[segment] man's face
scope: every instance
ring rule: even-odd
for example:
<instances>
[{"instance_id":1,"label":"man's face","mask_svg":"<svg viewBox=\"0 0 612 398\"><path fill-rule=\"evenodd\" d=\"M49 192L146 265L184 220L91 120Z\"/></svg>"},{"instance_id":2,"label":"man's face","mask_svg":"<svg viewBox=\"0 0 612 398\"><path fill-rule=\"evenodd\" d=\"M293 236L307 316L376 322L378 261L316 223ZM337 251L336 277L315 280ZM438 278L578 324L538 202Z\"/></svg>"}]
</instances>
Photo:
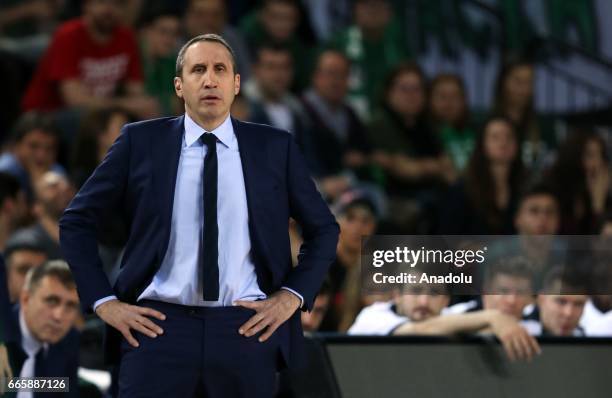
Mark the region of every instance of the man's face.
<instances>
[{"instance_id":1,"label":"man's face","mask_svg":"<svg viewBox=\"0 0 612 398\"><path fill-rule=\"evenodd\" d=\"M436 84L431 93L430 103L432 112L435 117L440 120L451 125L458 122L465 111L465 100L460 86L453 80L447 79Z\"/></svg>"},{"instance_id":2,"label":"man's face","mask_svg":"<svg viewBox=\"0 0 612 398\"><path fill-rule=\"evenodd\" d=\"M54 136L40 130L34 130L27 133L15 146L15 155L26 170L31 171L49 170L56 161L57 155L57 142Z\"/></svg>"},{"instance_id":3,"label":"man's face","mask_svg":"<svg viewBox=\"0 0 612 398\"><path fill-rule=\"evenodd\" d=\"M402 74L396 78L388 94L388 100L389 104L394 111L403 116L415 117L422 112L425 105L425 94L423 84L418 74L410 72Z\"/></svg>"},{"instance_id":4,"label":"man's face","mask_svg":"<svg viewBox=\"0 0 612 398\"><path fill-rule=\"evenodd\" d=\"M305 312L305 311L301 313L301 320L304 331L311 332L317 331L326 313L330 303L331 298L329 294L322 295L318 295L315 300L312 310L309 312Z\"/></svg>"},{"instance_id":5,"label":"man's face","mask_svg":"<svg viewBox=\"0 0 612 398\"><path fill-rule=\"evenodd\" d=\"M344 214L337 218L340 226L340 244L354 251L360 250L362 236L368 236L373 234L376 228L376 220L373 214L368 208L361 206L356 206L352 207L349 207Z\"/></svg>"},{"instance_id":6,"label":"man's face","mask_svg":"<svg viewBox=\"0 0 612 398\"><path fill-rule=\"evenodd\" d=\"M7 217L9 229L14 230L26 224L29 216L29 209L26 197L24 191L19 190L14 198L9 197L5 199L2 211L5 217Z\"/></svg>"},{"instance_id":7,"label":"man's face","mask_svg":"<svg viewBox=\"0 0 612 398\"><path fill-rule=\"evenodd\" d=\"M68 332L73 325L79 313L79 304L76 288L67 288L56 278L52 276L47 276L42 279L38 287L32 292L23 291L21 297L21 305L27 326L34 337L41 342L53 344L61 340Z\"/></svg>"},{"instance_id":8,"label":"man's face","mask_svg":"<svg viewBox=\"0 0 612 398\"><path fill-rule=\"evenodd\" d=\"M413 284L406 286L403 290L403 294L396 299L396 303L398 307L398 312L407 317L414 322L420 322L434 317L440 315L441 311L449 304L449 297L445 290L444 286L436 284ZM417 280L421 277L417 274L416 278Z\"/></svg>"},{"instance_id":9,"label":"man's face","mask_svg":"<svg viewBox=\"0 0 612 398\"><path fill-rule=\"evenodd\" d=\"M316 91L323 99L333 104L340 104L344 101L348 88L348 82L350 70L350 66L347 60L339 54L332 52L328 52L321 55L318 66L313 78L313 84Z\"/></svg>"},{"instance_id":10,"label":"man's face","mask_svg":"<svg viewBox=\"0 0 612 398\"><path fill-rule=\"evenodd\" d=\"M584 306L588 299L587 295L562 295L542 294L538 296L538 304L540 311L540 320L544 329L556 336L571 336L578 325L583 312Z\"/></svg>"},{"instance_id":11,"label":"man's face","mask_svg":"<svg viewBox=\"0 0 612 398\"><path fill-rule=\"evenodd\" d=\"M508 103L518 107L523 107L527 105L533 96L534 71L533 67L526 65L522 65L513 69L508 75L504 84L505 93Z\"/></svg>"},{"instance_id":12,"label":"man's face","mask_svg":"<svg viewBox=\"0 0 612 398\"><path fill-rule=\"evenodd\" d=\"M522 318L524 308L533 301L532 298L533 293L532 288L532 281L528 278L518 276L502 274L496 274L489 283L486 290L497 294L486 294L482 296L484 309L494 309L518 319Z\"/></svg>"},{"instance_id":13,"label":"man's face","mask_svg":"<svg viewBox=\"0 0 612 398\"><path fill-rule=\"evenodd\" d=\"M214 33L218 34L222 33L226 23L226 13L224 0L194 0L190 2L187 12L185 14L185 27L189 37L194 37L201 34L210 33Z\"/></svg>"},{"instance_id":14,"label":"man's face","mask_svg":"<svg viewBox=\"0 0 612 398\"><path fill-rule=\"evenodd\" d=\"M293 68L291 56L288 51L272 51L268 49L260 49L259 58L254 70L256 79L261 90L266 97L277 100L287 93L291 84L293 77Z\"/></svg>"},{"instance_id":15,"label":"man's face","mask_svg":"<svg viewBox=\"0 0 612 398\"><path fill-rule=\"evenodd\" d=\"M299 16L297 8L290 4L278 2L270 2L261 10L260 18L265 30L272 39L278 43L285 43L291 39L298 25L299 20Z\"/></svg>"},{"instance_id":16,"label":"man's face","mask_svg":"<svg viewBox=\"0 0 612 398\"><path fill-rule=\"evenodd\" d=\"M154 56L163 57L167 57L174 54L178 44L180 28L180 19L175 16L166 15L158 18L149 26L145 29L145 35L149 49Z\"/></svg>"},{"instance_id":17,"label":"man's face","mask_svg":"<svg viewBox=\"0 0 612 398\"><path fill-rule=\"evenodd\" d=\"M39 211L55 220L59 220L68 205L74 196L74 188L67 179L63 176L53 172L48 172L36 183L36 207L40 209Z\"/></svg>"},{"instance_id":18,"label":"man's face","mask_svg":"<svg viewBox=\"0 0 612 398\"><path fill-rule=\"evenodd\" d=\"M43 264L47 259L46 254L41 252L23 249L25 250L15 250L7 259L7 279L10 299L11 303L15 303L18 300L25 282L25 278L28 271Z\"/></svg>"},{"instance_id":19,"label":"man's face","mask_svg":"<svg viewBox=\"0 0 612 398\"><path fill-rule=\"evenodd\" d=\"M386 27L390 20L391 16L391 11L388 2L385 0L369 0L358 2L355 7L355 22L365 33L372 32L380 32Z\"/></svg>"},{"instance_id":20,"label":"man's face","mask_svg":"<svg viewBox=\"0 0 612 398\"><path fill-rule=\"evenodd\" d=\"M543 194L526 197L519 207L515 220L515 225L519 234L530 235L553 235L557 233L559 225L559 210L557 202L555 198L549 195Z\"/></svg>"},{"instance_id":21,"label":"man's face","mask_svg":"<svg viewBox=\"0 0 612 398\"><path fill-rule=\"evenodd\" d=\"M83 16L89 20L95 30L102 34L107 35L111 34L115 28L121 21L121 1L117 0L88 0L85 4Z\"/></svg>"},{"instance_id":22,"label":"man's face","mask_svg":"<svg viewBox=\"0 0 612 398\"><path fill-rule=\"evenodd\" d=\"M228 115L235 96L240 90L240 75L234 73L230 53L222 44L211 42L199 42L190 46L185 54L182 76L174 79L175 90L179 98L184 99L186 111L193 117L205 123L222 122Z\"/></svg>"}]
</instances>

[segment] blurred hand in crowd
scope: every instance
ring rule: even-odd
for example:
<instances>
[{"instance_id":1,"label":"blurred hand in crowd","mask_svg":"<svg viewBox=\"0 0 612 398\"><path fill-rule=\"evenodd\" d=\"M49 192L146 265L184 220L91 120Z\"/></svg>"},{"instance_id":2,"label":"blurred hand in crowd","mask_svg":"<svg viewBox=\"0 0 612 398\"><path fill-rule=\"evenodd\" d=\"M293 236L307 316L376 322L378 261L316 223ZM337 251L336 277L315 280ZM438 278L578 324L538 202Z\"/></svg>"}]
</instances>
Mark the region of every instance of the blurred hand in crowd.
<instances>
[{"instance_id":1,"label":"blurred hand in crowd","mask_svg":"<svg viewBox=\"0 0 612 398\"><path fill-rule=\"evenodd\" d=\"M531 360L537 355L541 354L541 349L536 339L528 333L526 329L522 327L515 317L495 311L492 317L491 324L491 330L501 342L508 357L511 361L522 360Z\"/></svg>"},{"instance_id":2,"label":"blurred hand in crowd","mask_svg":"<svg viewBox=\"0 0 612 398\"><path fill-rule=\"evenodd\" d=\"M368 161L367 157L361 152L352 150L345 153L344 158L344 164L348 167L354 168L355 167L359 167L365 165Z\"/></svg>"},{"instance_id":3,"label":"blurred hand in crowd","mask_svg":"<svg viewBox=\"0 0 612 398\"><path fill-rule=\"evenodd\" d=\"M342 175L335 176L326 177L321 180L319 185L324 195L332 200L333 200L339 196L344 192L349 189L351 181L349 176Z\"/></svg>"}]
</instances>

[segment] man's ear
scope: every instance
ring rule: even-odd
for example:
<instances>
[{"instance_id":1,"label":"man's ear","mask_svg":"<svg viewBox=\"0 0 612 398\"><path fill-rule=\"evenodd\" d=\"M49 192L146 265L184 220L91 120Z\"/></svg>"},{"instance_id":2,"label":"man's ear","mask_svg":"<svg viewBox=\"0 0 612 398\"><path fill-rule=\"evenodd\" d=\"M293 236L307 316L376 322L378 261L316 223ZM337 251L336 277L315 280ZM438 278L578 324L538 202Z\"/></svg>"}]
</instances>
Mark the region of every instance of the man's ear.
<instances>
[{"instance_id":1,"label":"man's ear","mask_svg":"<svg viewBox=\"0 0 612 398\"><path fill-rule=\"evenodd\" d=\"M180 98L182 99L183 98L182 89L182 81L181 77L175 77L173 81L176 95Z\"/></svg>"},{"instance_id":2,"label":"man's ear","mask_svg":"<svg viewBox=\"0 0 612 398\"><path fill-rule=\"evenodd\" d=\"M28 304L30 297L30 293L24 288L21 289L19 301L20 301L20 306L22 309L26 307Z\"/></svg>"},{"instance_id":3,"label":"man's ear","mask_svg":"<svg viewBox=\"0 0 612 398\"><path fill-rule=\"evenodd\" d=\"M240 83L241 81L240 74L236 74L235 76L234 85L234 94L237 95L240 91Z\"/></svg>"}]
</instances>

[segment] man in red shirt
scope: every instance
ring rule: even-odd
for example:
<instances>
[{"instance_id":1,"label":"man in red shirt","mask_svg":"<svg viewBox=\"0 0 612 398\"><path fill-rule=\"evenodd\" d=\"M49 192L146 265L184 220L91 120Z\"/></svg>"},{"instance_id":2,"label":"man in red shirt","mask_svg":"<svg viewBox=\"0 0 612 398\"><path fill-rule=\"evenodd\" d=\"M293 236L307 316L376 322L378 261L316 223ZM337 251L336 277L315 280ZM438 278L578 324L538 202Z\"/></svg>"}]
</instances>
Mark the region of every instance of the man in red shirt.
<instances>
[{"instance_id":1,"label":"man in red shirt","mask_svg":"<svg viewBox=\"0 0 612 398\"><path fill-rule=\"evenodd\" d=\"M22 106L24 110L55 111L66 107L91 108L118 106L142 118L158 116L159 106L154 99L145 95L142 80L142 72L137 45L133 32L129 28L120 25L121 5L120 0L86 0L83 4L83 14L81 18L68 21L58 28L47 50L40 63L23 99Z\"/></svg>"}]
</instances>

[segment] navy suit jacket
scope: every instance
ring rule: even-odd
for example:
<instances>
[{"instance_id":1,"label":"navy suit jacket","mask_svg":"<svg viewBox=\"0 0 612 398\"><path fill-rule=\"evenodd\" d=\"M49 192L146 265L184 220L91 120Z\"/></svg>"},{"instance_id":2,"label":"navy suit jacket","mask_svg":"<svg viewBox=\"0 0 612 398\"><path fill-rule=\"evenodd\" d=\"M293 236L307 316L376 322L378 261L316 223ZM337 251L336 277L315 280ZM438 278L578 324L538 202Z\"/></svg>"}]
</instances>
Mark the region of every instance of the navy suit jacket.
<instances>
[{"instance_id":1,"label":"navy suit jacket","mask_svg":"<svg viewBox=\"0 0 612 398\"><path fill-rule=\"evenodd\" d=\"M60 237L63 254L71 267L84 308L90 311L95 301L113 294L123 301L133 304L161 266L168 245L177 172L184 131L184 116L138 122L126 125L102 162L83 186L66 210L60 222ZM302 156L289 133L266 126L231 119L238 142L246 189L251 244L258 284L267 295L285 286L299 292L304 298L304 310L309 310L331 263L335 258L339 227L314 185ZM129 226L129 236L122 261L121 270L114 287L110 286L98 255L96 231L110 213L119 211L124 215ZM277 331L281 337L281 349L286 365L298 360L302 338L299 311ZM288 227L289 217L294 218L302 228L304 240L297 267L292 267ZM114 363L118 358L118 343L122 337L110 326L107 330L107 359Z\"/></svg>"},{"instance_id":2,"label":"navy suit jacket","mask_svg":"<svg viewBox=\"0 0 612 398\"><path fill-rule=\"evenodd\" d=\"M72 328L65 337L55 344L51 344L45 354L41 353L37 356L35 366L35 377L69 377L69 393L60 392L56 393L47 392L34 393L34 397L78 397L79 384L77 375L78 371L79 350L80 346L79 341L79 332ZM20 373L27 356L22 347L22 337L19 325L19 305L15 305L12 309L8 327L6 330L6 345L14 375L13 376L18 377Z\"/></svg>"}]
</instances>

